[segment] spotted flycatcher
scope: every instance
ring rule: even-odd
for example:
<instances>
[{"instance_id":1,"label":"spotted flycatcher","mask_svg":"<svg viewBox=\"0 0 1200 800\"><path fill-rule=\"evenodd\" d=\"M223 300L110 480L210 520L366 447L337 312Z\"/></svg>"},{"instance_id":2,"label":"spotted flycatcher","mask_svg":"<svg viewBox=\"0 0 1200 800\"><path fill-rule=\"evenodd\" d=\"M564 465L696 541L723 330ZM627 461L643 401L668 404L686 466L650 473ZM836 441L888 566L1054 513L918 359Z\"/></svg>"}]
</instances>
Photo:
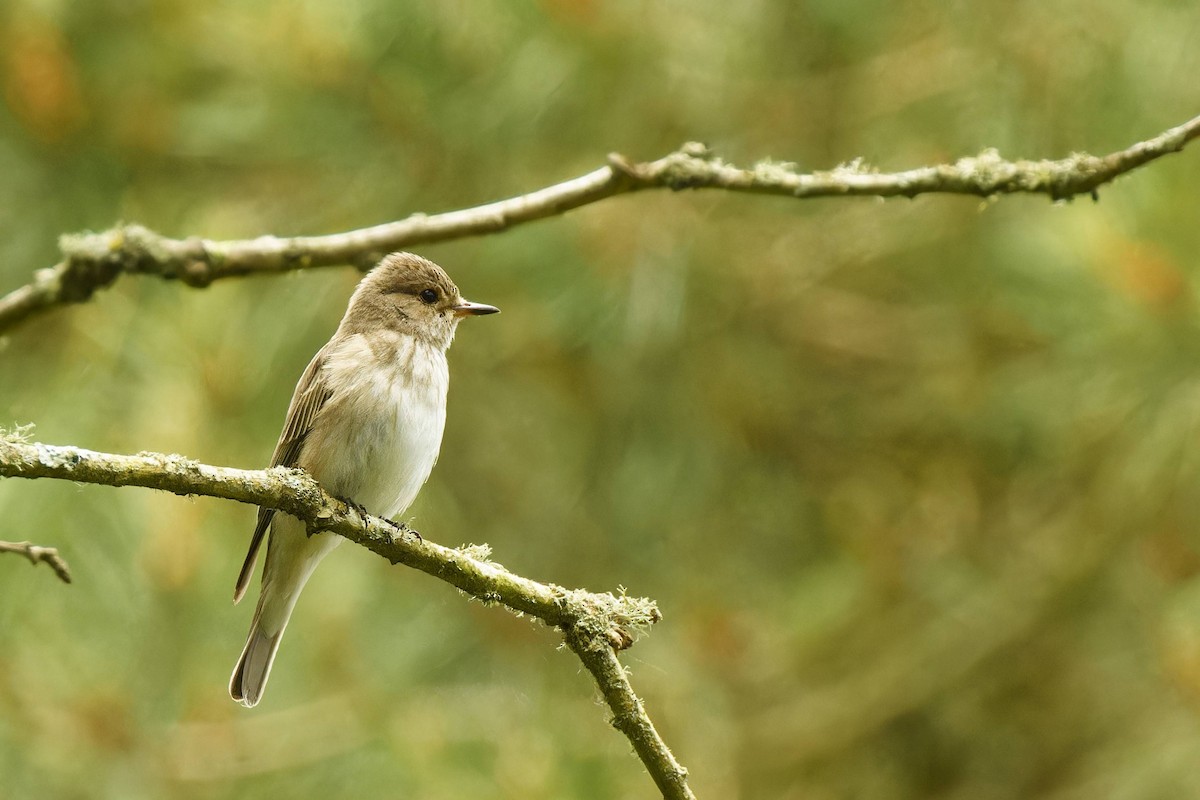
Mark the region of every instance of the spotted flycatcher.
<instances>
[{"instance_id":1,"label":"spotted flycatcher","mask_svg":"<svg viewBox=\"0 0 1200 800\"><path fill-rule=\"evenodd\" d=\"M303 468L330 493L358 504L369 512L389 519L407 509L430 474L438 455L445 421L449 374L446 355L459 321L466 316L497 313L496 307L466 301L441 267L411 253L390 254L361 281L335 334L307 366L294 392L271 465ZM247 639L228 686L232 698L250 708L259 703L282 637L301 590L320 560L342 540L330 532L307 535L305 524L293 517L262 507L235 590L235 604L245 595L265 532L270 528L260 596Z\"/></svg>"}]
</instances>

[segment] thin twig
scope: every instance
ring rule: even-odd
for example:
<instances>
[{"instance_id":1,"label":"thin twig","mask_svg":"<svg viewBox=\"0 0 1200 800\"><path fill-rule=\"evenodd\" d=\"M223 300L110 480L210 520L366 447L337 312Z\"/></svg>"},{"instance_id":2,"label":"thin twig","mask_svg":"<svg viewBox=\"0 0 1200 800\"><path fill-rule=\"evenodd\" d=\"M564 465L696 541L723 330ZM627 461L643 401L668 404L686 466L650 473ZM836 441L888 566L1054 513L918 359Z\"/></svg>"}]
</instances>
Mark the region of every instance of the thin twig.
<instances>
[{"instance_id":1,"label":"thin twig","mask_svg":"<svg viewBox=\"0 0 1200 800\"><path fill-rule=\"evenodd\" d=\"M0 541L0 553L14 553L26 556L35 567L38 563L46 563L64 583L70 584L72 580L67 563L61 556L56 548L35 545L30 542L12 542Z\"/></svg>"},{"instance_id":2,"label":"thin twig","mask_svg":"<svg viewBox=\"0 0 1200 800\"><path fill-rule=\"evenodd\" d=\"M0 436L0 477L49 478L114 486L138 486L159 489L186 496L203 495L274 508L303 520L311 532L326 531L341 535L396 563L408 565L451 584L484 603L502 605L517 613L532 616L562 631L571 650L581 658L594 677L613 714L614 725L628 737L664 796L673 800L693 797L686 783L686 772L673 758L629 684L614 651L632 646L635 633L662 619L656 605L648 599L567 589L526 579L489 560L487 547L475 546L453 549L438 545L397 524L360 512L330 495L303 471L278 467L267 470L247 470L207 465L176 455L150 453L119 455L28 442Z\"/></svg>"},{"instance_id":3,"label":"thin twig","mask_svg":"<svg viewBox=\"0 0 1200 800\"><path fill-rule=\"evenodd\" d=\"M630 740L664 798L696 800L687 782L688 771L677 761L654 727L640 700L633 691L627 676L612 647L592 636L579 636L572 630L567 633L566 642L592 674L614 714L612 724Z\"/></svg>"},{"instance_id":4,"label":"thin twig","mask_svg":"<svg viewBox=\"0 0 1200 800\"><path fill-rule=\"evenodd\" d=\"M415 214L403 220L332 235L285 238L266 236L250 240L173 239L137 225L119 226L108 231L64 236L59 244L65 257L58 265L37 271L32 282L0 298L0 333L32 315L62 304L87 301L96 290L109 286L123 273L152 274L200 287L226 277L348 264L367 269L386 253L415 245L500 232L515 226L556 215L620 194L650 189L712 189L803 198L838 196L911 197L927 193L952 193L987 197L1016 193L1042 194L1059 201L1083 194L1095 197L1098 187L1153 160L1178 151L1200 134L1200 115L1157 136L1102 157L1079 153L1060 160L1005 160L993 149L955 162L894 173L882 173L858 160L827 171L799 172L795 164L765 160L746 170L723 162L702 145L691 143L655 161L635 163L617 153L609 156L607 165L581 176L519 196L471 208L431 215Z\"/></svg>"}]
</instances>

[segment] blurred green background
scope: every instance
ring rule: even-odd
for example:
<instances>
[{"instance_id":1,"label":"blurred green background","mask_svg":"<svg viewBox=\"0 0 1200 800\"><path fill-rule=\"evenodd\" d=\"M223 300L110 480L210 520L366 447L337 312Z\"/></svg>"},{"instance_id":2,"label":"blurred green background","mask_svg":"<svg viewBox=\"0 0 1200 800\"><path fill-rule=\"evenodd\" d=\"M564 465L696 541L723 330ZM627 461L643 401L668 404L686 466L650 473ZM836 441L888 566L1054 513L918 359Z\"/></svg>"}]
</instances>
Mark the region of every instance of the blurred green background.
<instances>
[{"instance_id":1,"label":"blurred green background","mask_svg":"<svg viewBox=\"0 0 1200 800\"><path fill-rule=\"evenodd\" d=\"M537 580L656 597L666 618L626 656L636 687L703 798L1171 798L1200 796L1200 231L1200 146L1102 188L1099 201L1054 205L1041 198L794 201L710 192L624 196L501 235L417 248L446 267L470 298L502 306L504 315L463 324L453 350L449 420L440 464L408 517L430 540L491 543L498 562ZM134 221L170 235L228 238L333 232L516 195L596 168L610 150L649 160L696 138L737 164L769 156L819 170L861 156L883 169L902 169L996 148L1014 158L1109 152L1186 120L1200 109L1200 18L1191 2L566 2L240 2L8 0L0 13L0 292L56 261L58 234ZM59 546L76 573L72 587L12 556L0 558L0 798L654 797L653 786L607 718L588 676L550 633L348 545L326 560L302 598L262 706L237 708L224 689L253 609L229 603L254 516L247 506L145 491L14 480L0 483L0 538ZM267 463L297 376L337 323L358 274L347 268L220 282L205 290L128 276L87 304L40 315L0 340L0 425L35 423L37 440L119 452L164 451L243 468Z\"/></svg>"}]
</instances>

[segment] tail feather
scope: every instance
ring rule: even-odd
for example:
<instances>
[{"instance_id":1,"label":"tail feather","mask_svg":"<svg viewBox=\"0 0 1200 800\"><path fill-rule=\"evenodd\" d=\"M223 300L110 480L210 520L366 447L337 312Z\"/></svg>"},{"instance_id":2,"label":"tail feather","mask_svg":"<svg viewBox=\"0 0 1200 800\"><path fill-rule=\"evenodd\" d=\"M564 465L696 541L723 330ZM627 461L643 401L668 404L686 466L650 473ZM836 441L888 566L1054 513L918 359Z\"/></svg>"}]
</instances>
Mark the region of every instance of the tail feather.
<instances>
[{"instance_id":1,"label":"tail feather","mask_svg":"<svg viewBox=\"0 0 1200 800\"><path fill-rule=\"evenodd\" d=\"M267 550L260 596L247 639L230 679L229 693L234 700L248 707L254 707L261 698L282 638L299 596L317 564L342 539L331 534L323 533L308 537L302 523L290 517L280 515L275 518ZM244 590L243 580L239 579L239 592ZM251 555L246 564L253 564Z\"/></svg>"},{"instance_id":2,"label":"tail feather","mask_svg":"<svg viewBox=\"0 0 1200 800\"><path fill-rule=\"evenodd\" d=\"M264 690L283 635L282 629L273 635L264 632L257 619L252 626L246 643L231 676L229 688L230 696L236 701L247 707L253 707L258 703Z\"/></svg>"}]
</instances>

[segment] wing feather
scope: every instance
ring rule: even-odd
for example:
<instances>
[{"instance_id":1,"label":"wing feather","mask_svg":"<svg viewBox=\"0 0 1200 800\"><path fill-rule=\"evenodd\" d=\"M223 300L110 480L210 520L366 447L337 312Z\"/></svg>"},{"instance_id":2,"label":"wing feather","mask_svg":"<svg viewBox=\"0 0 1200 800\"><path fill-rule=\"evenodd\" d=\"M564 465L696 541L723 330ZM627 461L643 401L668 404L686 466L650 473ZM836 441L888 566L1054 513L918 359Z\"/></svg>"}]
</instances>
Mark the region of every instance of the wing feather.
<instances>
[{"instance_id":1,"label":"wing feather","mask_svg":"<svg viewBox=\"0 0 1200 800\"><path fill-rule=\"evenodd\" d=\"M314 357L299 380L290 403L284 428L272 457L271 466L295 466L306 439L317 417L332 394L324 378L324 369L329 347L328 343ZM248 552L235 585L234 602L239 602L246 592L264 536L275 513L274 509L260 507L255 528L250 543Z\"/></svg>"}]
</instances>

